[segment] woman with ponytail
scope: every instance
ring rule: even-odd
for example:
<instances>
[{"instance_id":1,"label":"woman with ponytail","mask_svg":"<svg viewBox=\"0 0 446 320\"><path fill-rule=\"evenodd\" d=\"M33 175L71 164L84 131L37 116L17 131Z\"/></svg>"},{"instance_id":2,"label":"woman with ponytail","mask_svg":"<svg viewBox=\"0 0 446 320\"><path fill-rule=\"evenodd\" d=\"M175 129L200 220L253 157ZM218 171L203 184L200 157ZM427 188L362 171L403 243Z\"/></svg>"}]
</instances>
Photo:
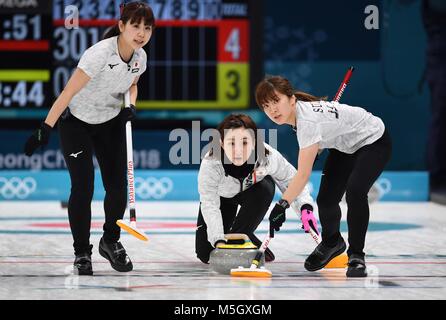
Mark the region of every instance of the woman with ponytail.
<instances>
[{"instance_id":1,"label":"woman with ponytail","mask_svg":"<svg viewBox=\"0 0 446 320\"><path fill-rule=\"evenodd\" d=\"M29 157L39 148L45 146L48 142L51 130L58 123L61 147L71 179L71 192L68 205L69 222L74 241L74 273L81 275L93 275L91 259L92 247L90 243L91 205L94 188L93 184L94 180L93 152L97 157L106 194L104 200L105 222L103 227L104 233L99 244L99 253L108 260L114 269L121 272L127 272L133 269L132 263L120 241L120 229L115 222L123 217L127 201L126 154L125 123L135 117L135 105L137 98L137 83L140 76L146 69L147 56L143 48L150 40L155 24L154 16L151 8L142 2L132 2L122 7L120 20L106 34L103 40L93 45L84 52L74 72L63 90L52 106L45 120L27 141L25 145L25 152ZM124 92L130 91L131 108L122 108Z\"/></svg>"},{"instance_id":2,"label":"woman with ponytail","mask_svg":"<svg viewBox=\"0 0 446 320\"><path fill-rule=\"evenodd\" d=\"M339 204L344 193L346 193L349 248L347 252L349 257L347 277L367 277L364 248L369 219L368 193L373 184L382 172L391 155L391 141L390 136L382 120L363 109L332 101L294 90L289 81L281 76L270 76L261 81L256 88L256 100L258 105L275 124L282 125L290 125L295 129L299 146L298 167L297 172L282 196L282 202L290 203L301 193L311 174L314 161L319 149L329 149L330 151L325 163L317 200L320 221L322 226L322 241L305 261L304 267L309 271L316 271L326 266L331 259L345 251L346 245L340 233L341 210ZM285 210L277 203L270 216L270 220L283 215Z\"/></svg>"}]
</instances>

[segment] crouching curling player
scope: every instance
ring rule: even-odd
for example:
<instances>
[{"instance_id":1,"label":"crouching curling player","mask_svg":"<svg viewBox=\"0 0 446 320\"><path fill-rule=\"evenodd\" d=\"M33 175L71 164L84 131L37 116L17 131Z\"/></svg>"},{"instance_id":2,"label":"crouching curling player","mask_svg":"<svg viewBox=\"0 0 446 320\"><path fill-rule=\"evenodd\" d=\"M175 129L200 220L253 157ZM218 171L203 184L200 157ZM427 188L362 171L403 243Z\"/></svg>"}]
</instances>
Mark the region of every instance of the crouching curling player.
<instances>
[{"instance_id":1,"label":"crouching curling player","mask_svg":"<svg viewBox=\"0 0 446 320\"><path fill-rule=\"evenodd\" d=\"M217 127L221 148L212 148L202 160L198 176L198 189L200 196L200 205L197 223L196 238L196 255L204 263L208 263L211 251L216 247L219 242L226 242L225 233L245 233L256 246L260 248L261 242L254 233L266 214L275 195L275 184L283 192L296 173L296 169L276 150L257 137L257 126L249 116L242 114L233 114L226 117ZM318 234L316 220L313 214L313 200L306 186L301 193L291 205L293 209L301 214L304 230L308 232L311 225ZM274 237L274 228L277 232L280 227L274 227L282 224L285 220L285 211L290 205L285 201L280 200L275 206L281 208L282 215L273 217L282 221L270 221L270 235ZM275 259L274 254L268 248L265 252L265 261L269 262ZM255 146L258 140L259 147Z\"/></svg>"}]
</instances>

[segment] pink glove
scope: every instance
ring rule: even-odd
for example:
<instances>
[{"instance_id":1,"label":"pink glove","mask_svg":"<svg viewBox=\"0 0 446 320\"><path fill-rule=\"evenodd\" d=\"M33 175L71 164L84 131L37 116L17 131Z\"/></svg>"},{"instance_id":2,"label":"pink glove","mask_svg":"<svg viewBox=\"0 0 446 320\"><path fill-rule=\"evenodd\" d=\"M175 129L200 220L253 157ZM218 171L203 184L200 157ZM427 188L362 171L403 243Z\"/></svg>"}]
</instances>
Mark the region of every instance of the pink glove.
<instances>
[{"instance_id":1,"label":"pink glove","mask_svg":"<svg viewBox=\"0 0 446 320\"><path fill-rule=\"evenodd\" d=\"M310 233L310 228L312 228L317 235L320 235L318 228L317 221L314 215L312 210L304 209L301 212L301 219L303 224L302 227L305 231L306 233Z\"/></svg>"}]
</instances>

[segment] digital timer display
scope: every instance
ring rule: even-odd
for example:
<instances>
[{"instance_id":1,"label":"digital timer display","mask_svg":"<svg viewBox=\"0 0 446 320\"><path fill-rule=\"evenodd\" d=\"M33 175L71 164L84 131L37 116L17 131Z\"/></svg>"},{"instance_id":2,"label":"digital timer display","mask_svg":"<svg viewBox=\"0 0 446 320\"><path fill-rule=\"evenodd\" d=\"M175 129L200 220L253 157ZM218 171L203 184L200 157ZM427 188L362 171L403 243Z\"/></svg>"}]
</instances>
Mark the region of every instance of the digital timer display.
<instances>
[{"instance_id":1,"label":"digital timer display","mask_svg":"<svg viewBox=\"0 0 446 320\"><path fill-rule=\"evenodd\" d=\"M47 108L51 102L52 95L50 90L51 70L50 44L51 40L52 19L51 6L41 1L28 1L29 6L18 10L7 6L20 5L16 1L2 2L0 9L0 106L5 109L12 109ZM22 1L21 5L28 5Z\"/></svg>"}]
</instances>

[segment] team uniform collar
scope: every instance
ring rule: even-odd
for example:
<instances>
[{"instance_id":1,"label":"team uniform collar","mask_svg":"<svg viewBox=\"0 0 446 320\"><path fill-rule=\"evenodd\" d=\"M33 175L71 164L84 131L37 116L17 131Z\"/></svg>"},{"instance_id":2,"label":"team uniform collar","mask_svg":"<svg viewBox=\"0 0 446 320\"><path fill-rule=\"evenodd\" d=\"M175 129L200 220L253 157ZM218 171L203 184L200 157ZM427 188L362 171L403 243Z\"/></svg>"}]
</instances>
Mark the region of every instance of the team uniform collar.
<instances>
[{"instance_id":1,"label":"team uniform collar","mask_svg":"<svg viewBox=\"0 0 446 320\"><path fill-rule=\"evenodd\" d=\"M127 62L123 60L119 52L118 39L119 36L116 36L114 42L113 40L114 48L116 54L122 62L127 64L130 65L132 64L137 57L138 55L137 51L135 50L132 55L129 61Z\"/></svg>"}]
</instances>

